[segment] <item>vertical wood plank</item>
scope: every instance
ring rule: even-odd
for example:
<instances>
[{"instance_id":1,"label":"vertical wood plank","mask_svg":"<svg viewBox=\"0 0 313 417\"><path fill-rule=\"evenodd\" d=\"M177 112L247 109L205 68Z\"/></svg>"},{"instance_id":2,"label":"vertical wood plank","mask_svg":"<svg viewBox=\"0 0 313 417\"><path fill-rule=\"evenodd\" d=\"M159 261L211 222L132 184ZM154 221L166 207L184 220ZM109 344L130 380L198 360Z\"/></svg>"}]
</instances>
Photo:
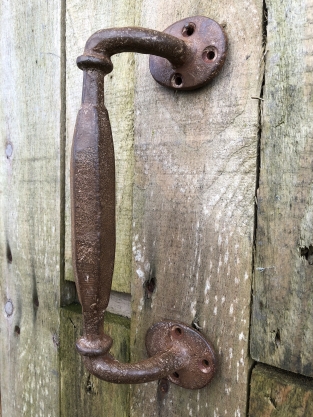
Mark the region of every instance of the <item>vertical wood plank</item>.
<instances>
[{"instance_id":1,"label":"vertical wood plank","mask_svg":"<svg viewBox=\"0 0 313 417\"><path fill-rule=\"evenodd\" d=\"M312 379L297 376L293 374L280 371L280 370L264 365L257 365L252 373L251 382L251 388L249 412L249 417L295 417L307 417L313 415L313 383Z\"/></svg>"},{"instance_id":2,"label":"vertical wood plank","mask_svg":"<svg viewBox=\"0 0 313 417\"><path fill-rule=\"evenodd\" d=\"M312 68L313 4L312 0L303 0L298 2L269 0L267 4L268 12L266 67L261 146L261 165L258 198L255 274L253 298L253 321L251 337L251 353L254 359L291 371L313 376L312 355L313 328L312 315L313 304L312 285L313 264L312 260L313 248L313 200L312 183L313 179L312 160L313 103L312 98L313 73Z\"/></svg>"},{"instance_id":3,"label":"vertical wood plank","mask_svg":"<svg viewBox=\"0 0 313 417\"><path fill-rule=\"evenodd\" d=\"M61 310L61 337L60 341L61 349L60 355L61 359L61 417L129 417L129 385L122 385L107 383L100 380L87 372L84 367L80 356L75 349L75 343L82 331L82 316L80 307L74 305ZM110 334L114 341L112 352L117 359L123 362L129 361L129 344L130 320L110 313L106 313L105 320L105 331Z\"/></svg>"},{"instance_id":4,"label":"vertical wood plank","mask_svg":"<svg viewBox=\"0 0 313 417\"><path fill-rule=\"evenodd\" d=\"M110 117L115 148L116 170L116 187L117 239L115 267L112 288L117 291L124 292L130 292L131 265L131 246L132 206L133 166L133 143L134 85L134 54L124 54L112 58L114 69L112 73L105 77L105 104L108 110ZM67 109L67 167L65 171L69 172L70 152L76 117L81 102L82 72L76 67L76 58L83 53L84 47L87 40L95 31L105 28L124 26L134 26L136 11L134 6L135 0L110 0L105 2L98 0L83 3L79 0L67 0L67 7L66 29L67 33L66 49L67 59L66 73ZM67 280L73 280L71 256L69 176L66 176L66 237L65 256L66 268L65 275Z\"/></svg>"},{"instance_id":5,"label":"vertical wood plank","mask_svg":"<svg viewBox=\"0 0 313 417\"><path fill-rule=\"evenodd\" d=\"M0 64L1 77L0 100L1 158L0 187L1 278L0 282L1 302L0 324L1 392L2 414L7 416L59 417L59 364L58 360L59 336L60 246L60 217L61 145L60 141L61 123L61 21L62 6L60 0L40 1L2 0L0 8L1 51Z\"/></svg>"},{"instance_id":6,"label":"vertical wood plank","mask_svg":"<svg viewBox=\"0 0 313 417\"><path fill-rule=\"evenodd\" d=\"M209 387L196 391L188 391L173 385L165 396L157 391L157 382L133 387L131 416L219 416L230 415L239 417L246 415L250 363L248 349L254 219L254 204L259 115L258 102L250 97L259 97L263 75L262 46L262 1L240 1L233 5L226 1L170 2L145 0L142 4L139 25L161 30L181 18L197 15L208 16L225 25L229 40L229 53L223 72L208 87L194 92L169 91L155 83L149 72L147 58L143 56L136 57L135 136L134 240L133 244L135 263L132 342L133 358L138 359L144 357L144 339L147 327L164 318L180 320L190 325L195 324L211 340L216 349L219 363L217 375ZM150 298L146 296L144 286L151 278L156 282L156 289Z\"/></svg>"}]
</instances>

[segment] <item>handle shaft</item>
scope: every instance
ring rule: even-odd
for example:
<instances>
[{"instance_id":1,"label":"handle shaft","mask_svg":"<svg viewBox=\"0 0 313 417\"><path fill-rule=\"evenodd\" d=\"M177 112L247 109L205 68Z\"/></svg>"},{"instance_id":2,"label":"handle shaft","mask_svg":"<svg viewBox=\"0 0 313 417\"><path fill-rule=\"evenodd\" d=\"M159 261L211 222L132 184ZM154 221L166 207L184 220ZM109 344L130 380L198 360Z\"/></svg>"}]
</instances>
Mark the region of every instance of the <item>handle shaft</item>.
<instances>
[{"instance_id":1,"label":"handle shaft","mask_svg":"<svg viewBox=\"0 0 313 417\"><path fill-rule=\"evenodd\" d=\"M72 186L72 225L74 270L79 297L83 309L84 323L84 337L81 342L86 349L95 349L102 353L108 350L111 345L110 338L104 336L103 329L104 312L107 307L109 299L114 265L115 247L115 173L114 150L111 129L108 114L104 104L103 93L103 75L102 71L87 69L84 74L82 106L78 113L72 149L71 180Z\"/></svg>"}]
</instances>

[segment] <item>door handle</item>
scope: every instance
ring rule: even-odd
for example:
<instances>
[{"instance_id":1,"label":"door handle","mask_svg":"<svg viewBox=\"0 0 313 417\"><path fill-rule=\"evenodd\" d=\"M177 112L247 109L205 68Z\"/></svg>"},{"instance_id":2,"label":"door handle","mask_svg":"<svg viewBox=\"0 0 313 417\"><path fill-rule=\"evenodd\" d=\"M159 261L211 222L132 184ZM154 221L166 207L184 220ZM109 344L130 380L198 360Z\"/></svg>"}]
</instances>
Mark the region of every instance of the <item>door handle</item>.
<instances>
[{"instance_id":1,"label":"door handle","mask_svg":"<svg viewBox=\"0 0 313 417\"><path fill-rule=\"evenodd\" d=\"M107 111L104 105L104 76L112 71L113 67L110 57L114 54L122 52L136 52L150 54L150 71L157 82L172 89L188 90L198 88L205 84L219 72L225 60L227 45L226 37L222 28L213 20L198 16L181 20L172 25L163 32L135 27L117 28L101 30L93 34L87 41L83 55L77 58L77 66L84 71L81 108L78 113L72 147L71 174L72 246L74 275L83 313L83 336L77 341L76 346L89 372L101 379L116 383L141 383L163 378L167 378L174 383L186 388L195 389L204 387L212 378L216 369L216 357L212 346L198 331L182 323L170 320L159 321L149 329L146 336L146 346L149 358L133 364L119 362L109 352L113 342L110 336L104 333L104 314L109 301L114 264L115 250L115 170L114 149L110 123Z\"/></svg>"}]
</instances>

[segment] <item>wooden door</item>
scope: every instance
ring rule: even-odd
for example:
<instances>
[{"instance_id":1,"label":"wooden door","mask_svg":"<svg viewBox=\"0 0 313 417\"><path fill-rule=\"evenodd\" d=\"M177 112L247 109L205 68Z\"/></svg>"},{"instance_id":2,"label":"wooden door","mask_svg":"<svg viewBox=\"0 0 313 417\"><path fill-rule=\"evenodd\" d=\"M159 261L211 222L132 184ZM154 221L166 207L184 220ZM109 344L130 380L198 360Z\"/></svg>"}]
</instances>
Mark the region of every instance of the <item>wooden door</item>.
<instances>
[{"instance_id":1,"label":"wooden door","mask_svg":"<svg viewBox=\"0 0 313 417\"><path fill-rule=\"evenodd\" d=\"M131 0L53 0L49 1L3 0L1 4L1 135L3 147L0 176L1 234L1 400L3 416L83 417L122 416L209 416L247 416L251 381L250 416L291 415L296 400L303 408L302 417L312 406L311 383L258 364L254 368L254 360L310 376L311 306L310 288L312 244L311 239L310 160L311 52L310 48L311 0L303 0L300 7L289 0L264 2L260 0L229 2L225 0L173 1ZM117 175L117 246L113 288L106 326L114 341L113 353L123 361L136 361L146 357L144 341L146 331L154 323L165 318L183 321L204 333L215 347L218 358L218 373L209 386L201 390L189 391L173 385L164 393L156 382L133 386L107 384L86 373L73 345L81 332L82 319L73 281L70 235L69 156L76 115L80 105L82 74L75 65L76 57L82 53L87 37L100 28L138 25L160 31L181 18L196 15L208 16L223 25L229 40L228 56L221 74L205 88L192 92L170 91L156 84L149 73L147 56L126 54L113 57L114 71L105 78L105 103L110 115L115 146ZM300 338L292 324L297 312L297 327L305 326L304 338L291 347L289 340ZM283 262L277 263L282 255L291 266L285 271ZM280 302L280 283L284 290L284 301ZM251 339L250 334L251 303L253 307ZM290 212L294 223L287 227ZM292 183L295 171L299 182Z\"/></svg>"}]
</instances>

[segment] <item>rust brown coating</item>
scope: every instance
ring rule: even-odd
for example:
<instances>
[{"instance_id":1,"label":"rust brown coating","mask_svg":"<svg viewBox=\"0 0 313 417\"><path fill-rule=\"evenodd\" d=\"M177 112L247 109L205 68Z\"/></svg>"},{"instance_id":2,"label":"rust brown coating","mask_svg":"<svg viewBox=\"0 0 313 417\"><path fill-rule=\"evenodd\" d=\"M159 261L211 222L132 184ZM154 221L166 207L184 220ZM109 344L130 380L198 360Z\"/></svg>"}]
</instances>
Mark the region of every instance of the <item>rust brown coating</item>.
<instances>
[{"instance_id":1,"label":"rust brown coating","mask_svg":"<svg viewBox=\"0 0 313 417\"><path fill-rule=\"evenodd\" d=\"M150 382L161 378L165 378L171 373L182 368L188 361L188 356L184 354L179 355L175 347L164 352L162 352L150 358L141 361L137 363L122 363L116 360L112 355L108 354L103 356L93 357L84 357L84 363L88 371L92 374L97 376L98 378L109 382L121 384L132 384Z\"/></svg>"},{"instance_id":2,"label":"rust brown coating","mask_svg":"<svg viewBox=\"0 0 313 417\"><path fill-rule=\"evenodd\" d=\"M191 51L188 51L188 45L183 41L174 36L157 31L138 27L127 27L123 28L118 28L106 29L96 32L88 39L85 47L84 54L77 59L77 65L82 69L90 67L97 67L107 74L112 71L113 65L110 59L112 55L123 52L138 52L144 54L154 54L158 56L162 56L170 62L173 67L180 66L186 61Z\"/></svg>"},{"instance_id":3,"label":"rust brown coating","mask_svg":"<svg viewBox=\"0 0 313 417\"><path fill-rule=\"evenodd\" d=\"M81 350L99 350L103 353L110 349L111 343L103 332L103 318L109 299L114 265L115 247L115 167L113 143L110 124L107 111L104 105L103 88L103 74L97 70L87 70L84 75L82 106L78 114L73 141L71 171L72 213L72 232L74 272L80 301L83 307L84 321L84 337L81 341ZM103 340L103 346L101 350L99 340Z\"/></svg>"},{"instance_id":4,"label":"rust brown coating","mask_svg":"<svg viewBox=\"0 0 313 417\"><path fill-rule=\"evenodd\" d=\"M184 356L188 358L181 369L177 368L176 371L168 374L168 379L172 382L182 387L189 389L199 389L207 385L212 379L215 373L217 365L216 357L212 345L196 330L180 322L166 320L155 324L149 329L146 336L146 346L148 354L152 357L162 351L166 351L172 348L173 345L176 346L177 355Z\"/></svg>"},{"instance_id":5,"label":"rust brown coating","mask_svg":"<svg viewBox=\"0 0 313 417\"><path fill-rule=\"evenodd\" d=\"M115 383L130 383L132 384L150 382L158 379L167 378L172 382L185 388L192 389L200 389L207 385L213 377L216 369L216 358L212 347L199 332L182 323L168 320L156 324L148 330L146 338L146 346L150 358L133 364L121 363L115 359L112 355L108 354L100 356L84 356L84 362L89 372L103 380Z\"/></svg>"},{"instance_id":6,"label":"rust brown coating","mask_svg":"<svg viewBox=\"0 0 313 417\"><path fill-rule=\"evenodd\" d=\"M181 21L179 25L183 39L179 39L171 35L143 28L126 28L108 29L97 32L88 39L84 54L76 60L78 65L84 72L82 103L77 118L72 147L71 176L72 238L74 274L79 297L83 310L84 334L77 342L77 350L84 358L85 365L90 372L104 380L117 383L140 383L162 378L167 378L173 382L186 388L194 389L203 387L212 379L216 366L215 356L211 346L200 333L183 324L169 321L158 323L148 331L146 345L150 358L134 364L121 364L109 352L112 345L111 337L105 334L103 328L105 311L109 301L114 266L115 248L115 166L113 141L108 113L104 105L104 76L113 69L110 57L116 53L130 51L155 54L165 58L166 68L174 68L194 70L192 61L195 57L196 48L193 43L185 40L192 37L190 30L186 25L181 28ZM204 19L214 22L208 18L193 18L195 31ZM217 23L206 23L205 28L212 26L215 31ZM220 46L211 42L210 46L216 52ZM212 65L214 74L219 69L221 64ZM187 89L199 87L198 82L193 85L186 84ZM202 27L197 36L206 32Z\"/></svg>"},{"instance_id":7,"label":"rust brown coating","mask_svg":"<svg viewBox=\"0 0 313 417\"><path fill-rule=\"evenodd\" d=\"M166 29L164 32L174 36L185 42L188 47L189 54L183 65L173 68L168 61L159 56L150 55L150 71L155 80L162 85L173 89L190 90L201 87L206 84L219 73L226 59L227 47L227 37L222 27L215 21L206 17L200 16L194 16L175 23Z\"/></svg>"}]
</instances>

